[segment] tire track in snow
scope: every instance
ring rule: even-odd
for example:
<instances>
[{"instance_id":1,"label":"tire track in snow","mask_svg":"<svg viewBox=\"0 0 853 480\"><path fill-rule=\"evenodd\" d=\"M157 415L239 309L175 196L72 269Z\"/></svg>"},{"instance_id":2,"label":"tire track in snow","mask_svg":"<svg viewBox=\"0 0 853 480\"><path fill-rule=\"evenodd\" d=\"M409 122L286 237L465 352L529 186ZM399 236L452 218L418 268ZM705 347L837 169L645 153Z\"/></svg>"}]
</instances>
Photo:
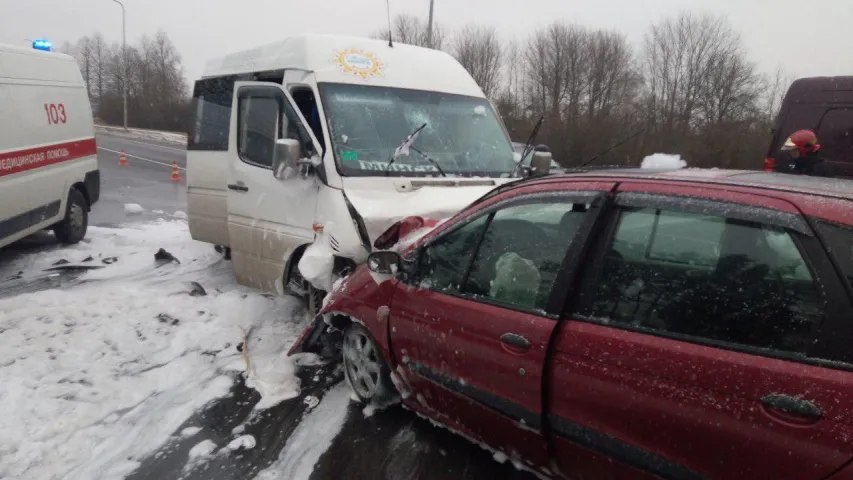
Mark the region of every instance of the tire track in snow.
<instances>
[{"instance_id":1,"label":"tire track in snow","mask_svg":"<svg viewBox=\"0 0 853 480\"><path fill-rule=\"evenodd\" d=\"M315 465L324 452L328 449L334 439L340 432L346 419L350 400L350 392L347 383L343 382L326 393L318 406L305 415L299 425L289 438L277 461L257 475L256 480L277 480L281 479L298 480L309 480Z\"/></svg>"}]
</instances>

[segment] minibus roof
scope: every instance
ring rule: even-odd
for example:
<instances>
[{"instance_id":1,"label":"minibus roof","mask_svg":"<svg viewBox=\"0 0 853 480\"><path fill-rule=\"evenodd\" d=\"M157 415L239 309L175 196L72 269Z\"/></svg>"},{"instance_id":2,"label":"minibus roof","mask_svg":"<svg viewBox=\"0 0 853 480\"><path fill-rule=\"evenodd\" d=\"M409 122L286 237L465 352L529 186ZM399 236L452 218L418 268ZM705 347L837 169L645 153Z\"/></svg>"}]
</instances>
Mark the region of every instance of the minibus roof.
<instances>
[{"instance_id":1,"label":"minibus roof","mask_svg":"<svg viewBox=\"0 0 853 480\"><path fill-rule=\"evenodd\" d=\"M313 73L318 83L339 83L394 87L441 92L479 97L485 97L481 89L462 66L451 56L444 52L395 42L391 47L387 41L366 38L311 34L291 37L263 46L226 55L209 61L203 73L204 78L258 72L266 72L290 69L305 70Z\"/></svg>"}]
</instances>

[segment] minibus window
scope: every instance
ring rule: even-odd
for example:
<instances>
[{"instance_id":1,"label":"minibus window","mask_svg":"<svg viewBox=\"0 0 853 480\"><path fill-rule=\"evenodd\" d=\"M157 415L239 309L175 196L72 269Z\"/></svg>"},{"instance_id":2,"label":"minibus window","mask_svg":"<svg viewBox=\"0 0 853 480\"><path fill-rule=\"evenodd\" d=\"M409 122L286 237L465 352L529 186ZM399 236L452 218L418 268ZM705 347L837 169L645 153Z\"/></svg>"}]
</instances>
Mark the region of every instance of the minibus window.
<instances>
[{"instance_id":1,"label":"minibus window","mask_svg":"<svg viewBox=\"0 0 853 480\"><path fill-rule=\"evenodd\" d=\"M435 161L448 176L497 177L509 175L515 166L512 145L488 99L428 91L372 86L324 83L319 85L334 154L339 170L344 176L370 176L385 175L388 164L397 147L419 126L426 124L412 146L411 154L398 156L387 173L396 176L429 176L440 175L438 169L424 155Z\"/></svg>"},{"instance_id":2,"label":"minibus window","mask_svg":"<svg viewBox=\"0 0 853 480\"><path fill-rule=\"evenodd\" d=\"M188 138L188 150L223 151L228 150L228 143L234 83L238 78L235 76L199 80L196 82L193 94L192 116Z\"/></svg>"}]
</instances>

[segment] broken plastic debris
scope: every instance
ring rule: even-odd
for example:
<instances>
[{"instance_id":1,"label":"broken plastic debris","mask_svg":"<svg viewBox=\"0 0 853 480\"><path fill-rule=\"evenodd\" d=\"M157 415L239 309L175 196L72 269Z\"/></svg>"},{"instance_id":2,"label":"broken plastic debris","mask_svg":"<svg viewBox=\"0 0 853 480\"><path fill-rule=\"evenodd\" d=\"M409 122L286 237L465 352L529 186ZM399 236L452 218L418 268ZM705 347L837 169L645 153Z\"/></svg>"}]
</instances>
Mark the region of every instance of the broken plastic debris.
<instances>
[{"instance_id":1,"label":"broken plastic debris","mask_svg":"<svg viewBox=\"0 0 853 480\"><path fill-rule=\"evenodd\" d=\"M314 408L318 405L320 401L317 397L309 395L304 398L303 401L306 405L307 409L309 409L309 410Z\"/></svg>"},{"instance_id":2,"label":"broken plastic debris","mask_svg":"<svg viewBox=\"0 0 853 480\"><path fill-rule=\"evenodd\" d=\"M156 261L165 262L174 262L180 264L181 262L170 253L161 247L154 255Z\"/></svg>"},{"instance_id":3,"label":"broken plastic debris","mask_svg":"<svg viewBox=\"0 0 853 480\"><path fill-rule=\"evenodd\" d=\"M190 283L192 288L188 295L195 297L196 296L206 296L207 293L201 284L192 280Z\"/></svg>"}]
</instances>

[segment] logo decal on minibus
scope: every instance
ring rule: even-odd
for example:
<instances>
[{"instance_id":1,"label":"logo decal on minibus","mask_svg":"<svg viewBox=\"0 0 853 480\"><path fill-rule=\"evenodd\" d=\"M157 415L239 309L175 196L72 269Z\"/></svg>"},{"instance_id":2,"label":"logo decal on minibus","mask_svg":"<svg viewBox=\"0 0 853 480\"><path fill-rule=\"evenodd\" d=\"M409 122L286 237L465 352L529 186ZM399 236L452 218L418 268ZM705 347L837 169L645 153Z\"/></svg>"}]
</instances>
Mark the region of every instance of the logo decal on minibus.
<instances>
[{"instance_id":1,"label":"logo decal on minibus","mask_svg":"<svg viewBox=\"0 0 853 480\"><path fill-rule=\"evenodd\" d=\"M371 53L367 53L358 49L345 49L347 50L336 51L331 61L334 64L338 65L344 73L350 73L360 77L365 80L371 77L382 76L385 64L380 61Z\"/></svg>"}]
</instances>

